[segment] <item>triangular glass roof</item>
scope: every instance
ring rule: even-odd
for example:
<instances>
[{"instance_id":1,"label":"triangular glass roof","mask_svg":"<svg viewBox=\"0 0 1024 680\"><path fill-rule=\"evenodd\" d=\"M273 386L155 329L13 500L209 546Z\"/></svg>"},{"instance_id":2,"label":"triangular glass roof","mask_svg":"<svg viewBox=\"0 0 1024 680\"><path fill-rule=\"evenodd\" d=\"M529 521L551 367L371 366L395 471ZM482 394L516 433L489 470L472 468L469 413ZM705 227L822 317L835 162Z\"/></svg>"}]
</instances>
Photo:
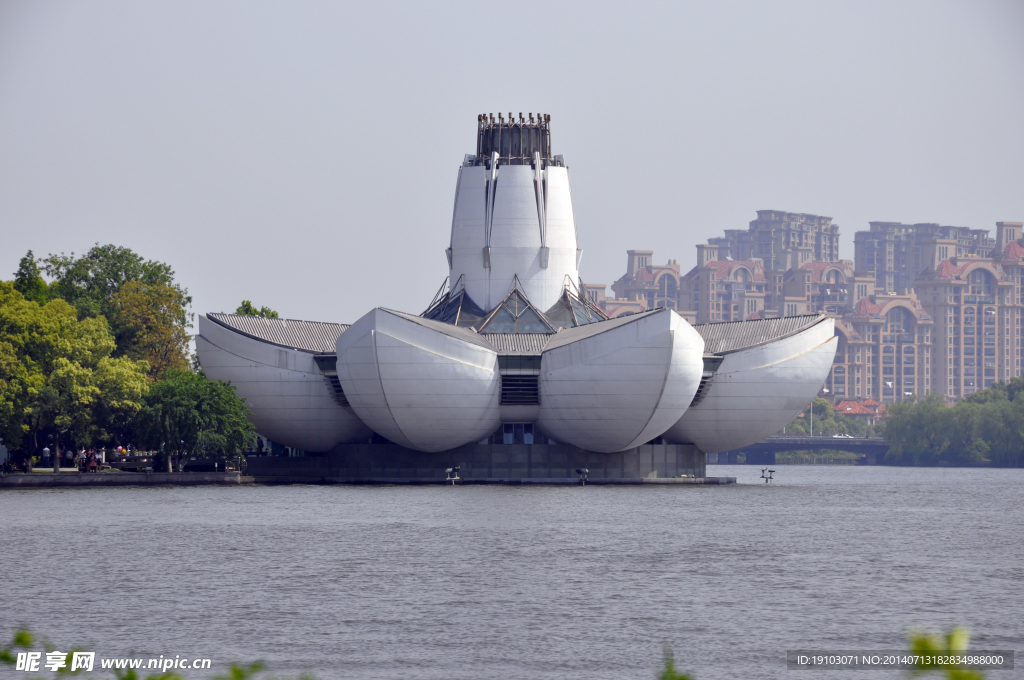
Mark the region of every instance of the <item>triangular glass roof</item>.
<instances>
[{"instance_id":1,"label":"triangular glass roof","mask_svg":"<svg viewBox=\"0 0 1024 680\"><path fill-rule=\"evenodd\" d=\"M521 289L516 278L510 292L498 306L489 312L483 310L460 288L454 292L450 291L440 294L422 316L426 318L462 327L474 327L481 333L499 333L548 334L555 333L558 328L570 328L605 320L609 317L588 301L576 295L567 288L560 299L547 312L542 312L533 305Z\"/></svg>"},{"instance_id":2,"label":"triangular glass roof","mask_svg":"<svg viewBox=\"0 0 1024 680\"><path fill-rule=\"evenodd\" d=\"M545 312L546 318L557 326L566 327L573 327L585 325L596 322L606 320L608 317L596 307L585 300L573 294L570 290L566 289L558 302Z\"/></svg>"},{"instance_id":3,"label":"triangular glass roof","mask_svg":"<svg viewBox=\"0 0 1024 680\"><path fill-rule=\"evenodd\" d=\"M461 327L469 327L478 325L480 321L486 314L462 289L454 293L448 292L425 312L421 316Z\"/></svg>"},{"instance_id":4,"label":"triangular glass roof","mask_svg":"<svg viewBox=\"0 0 1024 680\"><path fill-rule=\"evenodd\" d=\"M526 297L518 288L514 288L497 308L492 312L479 329L479 333L554 333L556 329L545 319L543 314L532 305Z\"/></svg>"}]
</instances>

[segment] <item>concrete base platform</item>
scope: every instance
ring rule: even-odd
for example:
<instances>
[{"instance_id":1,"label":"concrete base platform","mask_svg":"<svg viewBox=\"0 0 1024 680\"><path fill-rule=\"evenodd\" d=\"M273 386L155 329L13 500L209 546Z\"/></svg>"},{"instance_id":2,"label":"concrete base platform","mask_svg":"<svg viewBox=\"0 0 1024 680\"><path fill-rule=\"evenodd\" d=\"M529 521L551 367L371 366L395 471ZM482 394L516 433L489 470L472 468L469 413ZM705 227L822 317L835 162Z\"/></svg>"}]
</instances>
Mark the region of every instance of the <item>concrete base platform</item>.
<instances>
[{"instance_id":1,"label":"concrete base platform","mask_svg":"<svg viewBox=\"0 0 1024 680\"><path fill-rule=\"evenodd\" d=\"M206 485L235 485L253 483L253 478L236 472L214 473L82 473L77 472L69 473L54 473L10 474L0 477L0 489L58 488L77 487L148 486L169 485L183 486Z\"/></svg>"},{"instance_id":2,"label":"concrete base platform","mask_svg":"<svg viewBox=\"0 0 1024 680\"><path fill-rule=\"evenodd\" d=\"M413 479L377 478L343 481L302 477L289 478L285 477L274 477L255 480L261 484L339 484L362 485L453 485L452 481L440 479ZM586 482L586 486L643 485L675 486L684 485L721 485L738 483L736 477L709 477L707 478L630 478L590 480ZM580 486L579 478L566 479L531 478L517 479L464 479L460 478L453 483L460 486L481 485L509 485L518 486L537 485L560 486Z\"/></svg>"},{"instance_id":3,"label":"concrete base platform","mask_svg":"<svg viewBox=\"0 0 1024 680\"><path fill-rule=\"evenodd\" d=\"M459 475L461 484L578 484L577 468L587 468L589 484L711 484L734 483L734 478L706 478L705 455L692 445L645 445L623 452L607 454L594 452L567 445L469 445L438 453L423 453L392 444L340 445L328 453L295 458L271 457L249 457L246 473L260 483L430 484L445 483L447 468L460 467Z\"/></svg>"}]
</instances>

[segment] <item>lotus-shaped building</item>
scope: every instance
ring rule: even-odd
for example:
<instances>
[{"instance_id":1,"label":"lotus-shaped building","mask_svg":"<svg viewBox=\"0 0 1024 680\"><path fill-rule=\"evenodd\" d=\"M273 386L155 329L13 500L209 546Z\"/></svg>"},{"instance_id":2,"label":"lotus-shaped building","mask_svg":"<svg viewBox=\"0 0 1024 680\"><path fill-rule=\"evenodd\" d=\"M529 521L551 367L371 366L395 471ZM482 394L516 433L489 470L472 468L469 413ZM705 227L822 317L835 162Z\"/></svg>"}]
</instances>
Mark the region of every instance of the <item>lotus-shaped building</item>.
<instances>
[{"instance_id":1,"label":"lotus-shaped building","mask_svg":"<svg viewBox=\"0 0 1024 680\"><path fill-rule=\"evenodd\" d=\"M249 406L258 431L271 440L312 453L383 440L411 452L449 452L471 444L567 445L596 455L635 451L651 442L689 445L703 452L727 451L751 444L779 430L812 400L828 374L836 349L832 320L816 315L692 326L672 309L663 308L611 319L582 295L578 268L581 260L567 168L561 156L552 154L549 116L523 118L479 116L476 153L466 155L458 173L450 242L446 250L450 276L423 313L416 315L377 307L351 325L214 314L199 317L198 358L208 378L230 381Z\"/></svg>"}]
</instances>

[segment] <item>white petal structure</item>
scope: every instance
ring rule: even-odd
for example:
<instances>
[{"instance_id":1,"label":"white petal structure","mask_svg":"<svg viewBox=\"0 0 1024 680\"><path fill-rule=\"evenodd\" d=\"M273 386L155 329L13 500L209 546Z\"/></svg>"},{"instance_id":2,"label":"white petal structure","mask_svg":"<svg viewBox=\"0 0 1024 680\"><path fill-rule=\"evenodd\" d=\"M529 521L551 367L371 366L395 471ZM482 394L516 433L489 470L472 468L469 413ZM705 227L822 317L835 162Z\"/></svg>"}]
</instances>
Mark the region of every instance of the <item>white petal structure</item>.
<instances>
[{"instance_id":1,"label":"white petal structure","mask_svg":"<svg viewBox=\"0 0 1024 680\"><path fill-rule=\"evenodd\" d=\"M545 310L554 305L561 295L566 278L574 284L578 279L578 259L577 240L567 168L552 165L539 169L526 165L501 165L496 168L478 165L460 168L453 219L450 252L450 280L454 286L461 279L468 295L485 310L493 309L508 293L514 278L518 279L529 298L538 307Z\"/></svg>"},{"instance_id":2,"label":"white petal structure","mask_svg":"<svg viewBox=\"0 0 1024 680\"><path fill-rule=\"evenodd\" d=\"M734 450L758 442L780 430L808 405L821 389L833 362L837 345L832 318L819 317L808 325L806 316L789 319L741 322L729 324L710 324L706 327L722 336L733 327L739 332L748 332L760 325L803 321L802 327L790 334L751 346L716 352L724 358L710 381L706 393L662 436L673 443L693 443L706 453Z\"/></svg>"},{"instance_id":3,"label":"white petal structure","mask_svg":"<svg viewBox=\"0 0 1024 680\"><path fill-rule=\"evenodd\" d=\"M361 318L338 338L336 347L338 376L349 403L362 420L377 433L394 442L413 449L430 452L442 451L480 440L492 434L501 424L499 412L500 380L496 350L474 331L383 309L375 309Z\"/></svg>"},{"instance_id":4,"label":"white petal structure","mask_svg":"<svg viewBox=\"0 0 1024 680\"><path fill-rule=\"evenodd\" d=\"M337 444L365 441L372 433L350 408L339 405L323 373L315 363L315 353L268 342L216 321L217 317L234 315L211 315L199 317L199 333L196 337L196 345L203 369L209 379L231 382L239 396L244 398L260 433L271 440L311 452L329 451ZM234 317L236 321L258 323L252 319ZM314 327L318 324L306 322L291 322ZM289 322L273 320L279 326ZM337 326L333 324L319 324L323 326Z\"/></svg>"},{"instance_id":5,"label":"white petal structure","mask_svg":"<svg viewBox=\"0 0 1024 680\"><path fill-rule=\"evenodd\" d=\"M660 309L651 312L560 331L543 351L540 381L541 400L537 424L545 434L557 440L598 452L615 452L638 446L659 436L681 417L692 400L702 377L704 340L689 324L672 310Z\"/></svg>"}]
</instances>

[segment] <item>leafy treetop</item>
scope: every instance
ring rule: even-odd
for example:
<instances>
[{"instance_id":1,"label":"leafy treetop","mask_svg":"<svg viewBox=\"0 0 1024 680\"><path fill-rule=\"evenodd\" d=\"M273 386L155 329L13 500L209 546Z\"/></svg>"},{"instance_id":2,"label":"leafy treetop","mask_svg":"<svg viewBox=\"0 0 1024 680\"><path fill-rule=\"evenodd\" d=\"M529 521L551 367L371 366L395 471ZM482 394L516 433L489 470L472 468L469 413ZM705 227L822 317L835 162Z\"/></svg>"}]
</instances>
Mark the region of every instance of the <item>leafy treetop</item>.
<instances>
[{"instance_id":1,"label":"leafy treetop","mask_svg":"<svg viewBox=\"0 0 1024 680\"><path fill-rule=\"evenodd\" d=\"M277 312L265 306L263 306L257 310L250 300L243 300L241 304L236 310L235 313L239 315L255 316L267 318L280 318Z\"/></svg>"},{"instance_id":2,"label":"leafy treetop","mask_svg":"<svg viewBox=\"0 0 1024 680\"><path fill-rule=\"evenodd\" d=\"M187 304L191 304L191 297L174 282L174 272L168 264L145 259L130 249L109 244L101 247L98 243L83 256L76 258L74 253L48 256L44 261L44 271L54 280L52 286L54 296L64 299L78 310L80 317L103 315L111 319L114 295L129 281L138 281L150 285L164 285L177 288Z\"/></svg>"},{"instance_id":3,"label":"leafy treetop","mask_svg":"<svg viewBox=\"0 0 1024 680\"><path fill-rule=\"evenodd\" d=\"M18 291L28 300L41 304L45 304L49 298L48 286L40 273L40 267L31 249L19 262L19 268L15 274L14 289Z\"/></svg>"}]
</instances>

